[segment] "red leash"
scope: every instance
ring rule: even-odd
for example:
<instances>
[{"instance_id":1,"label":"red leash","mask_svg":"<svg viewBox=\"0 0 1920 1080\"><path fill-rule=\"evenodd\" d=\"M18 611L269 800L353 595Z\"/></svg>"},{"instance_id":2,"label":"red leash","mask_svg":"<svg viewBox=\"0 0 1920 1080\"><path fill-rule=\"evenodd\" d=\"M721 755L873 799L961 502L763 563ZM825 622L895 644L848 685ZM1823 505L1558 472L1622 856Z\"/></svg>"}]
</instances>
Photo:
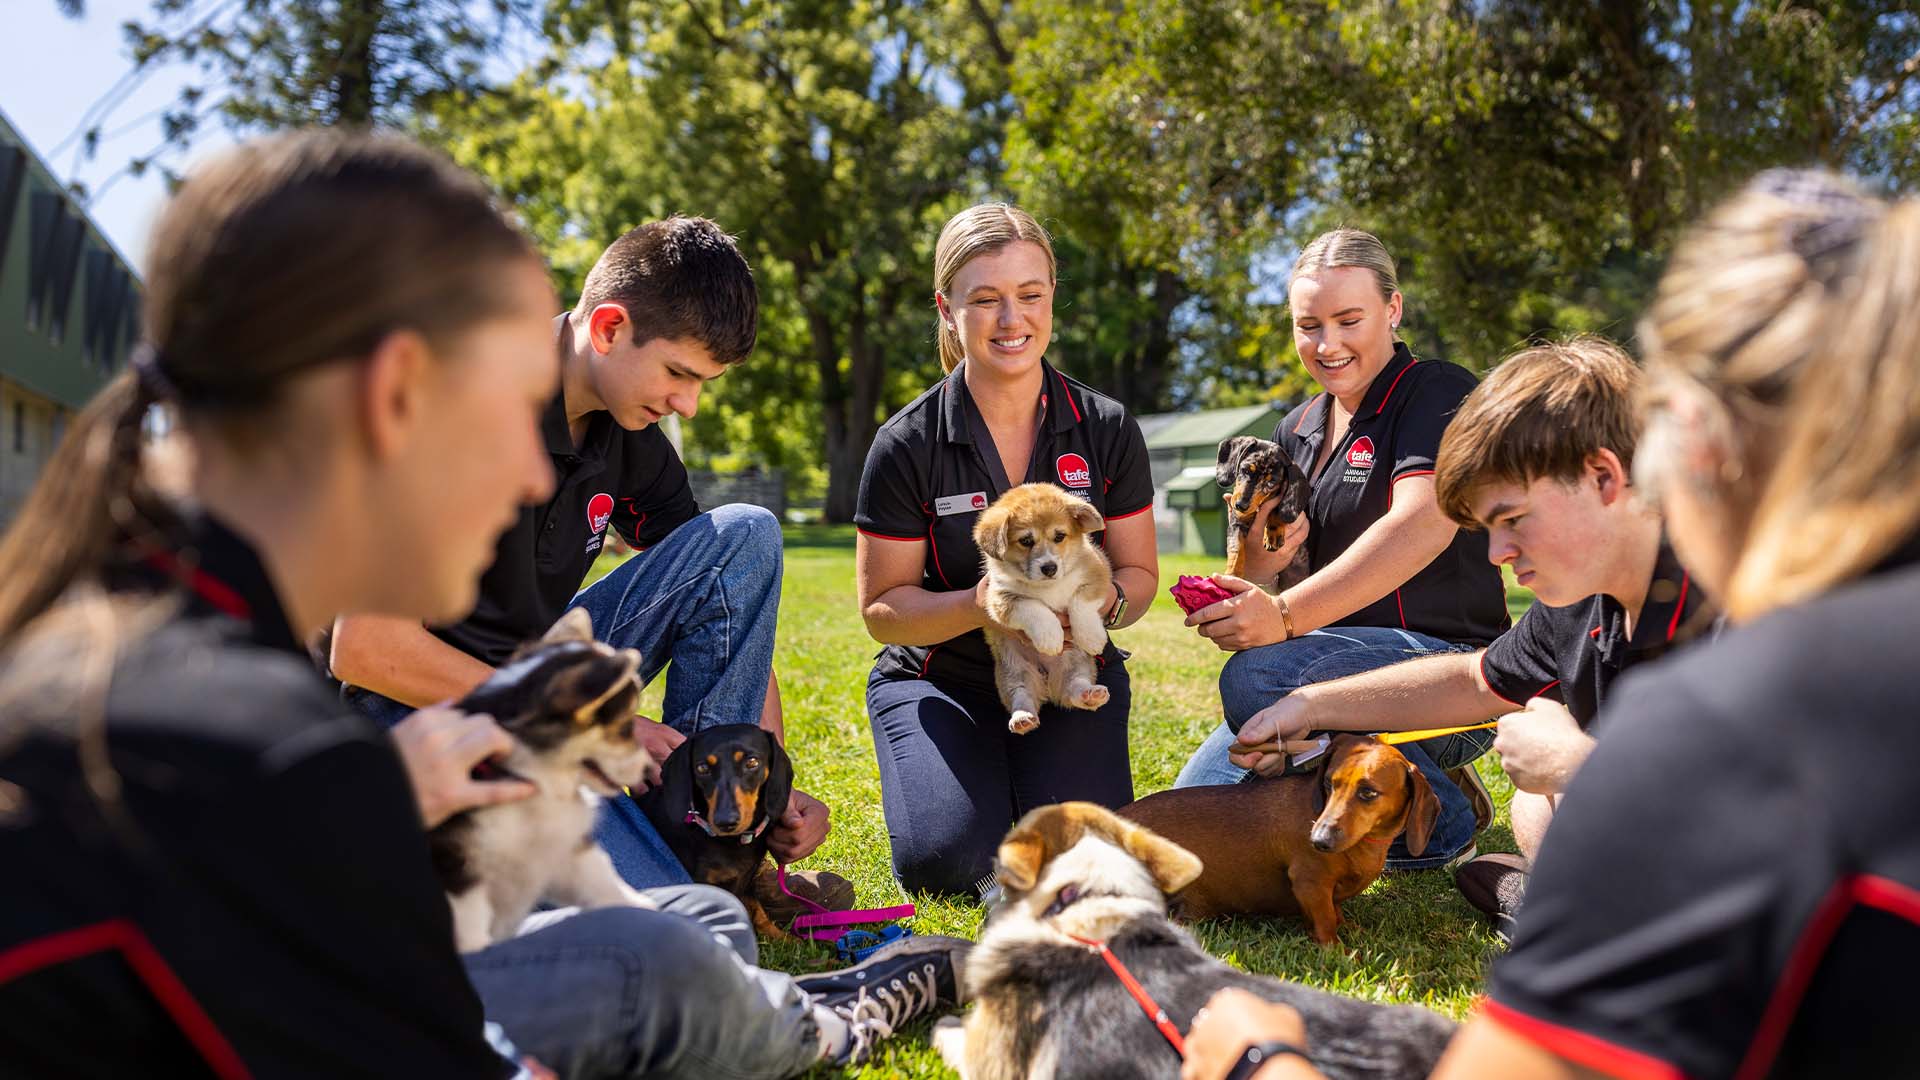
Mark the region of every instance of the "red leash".
<instances>
[{"instance_id":1,"label":"red leash","mask_svg":"<svg viewBox=\"0 0 1920 1080\"><path fill-rule=\"evenodd\" d=\"M1165 1012L1152 998L1121 961L1105 943L1068 935L1073 940L1087 947L1102 957L1144 1013L1181 1058L1185 1060L1184 1038Z\"/></svg>"}]
</instances>

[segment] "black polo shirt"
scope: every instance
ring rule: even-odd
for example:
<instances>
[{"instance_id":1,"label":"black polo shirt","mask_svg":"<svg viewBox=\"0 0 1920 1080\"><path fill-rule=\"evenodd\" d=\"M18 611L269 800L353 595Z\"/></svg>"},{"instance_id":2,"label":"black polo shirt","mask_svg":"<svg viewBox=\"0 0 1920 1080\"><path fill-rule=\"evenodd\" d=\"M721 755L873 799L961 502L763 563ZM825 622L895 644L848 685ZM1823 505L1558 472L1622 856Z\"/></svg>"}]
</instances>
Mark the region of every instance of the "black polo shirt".
<instances>
[{"instance_id":1,"label":"black polo shirt","mask_svg":"<svg viewBox=\"0 0 1920 1080\"><path fill-rule=\"evenodd\" d=\"M1677 642L1705 628L1699 624L1710 616L1708 603L1663 538L1644 604L1632 638L1626 636L1624 607L1610 595L1599 594L1560 608L1534 603L1512 629L1493 642L1482 655L1481 670L1489 688L1506 701L1522 707L1530 697L1545 696L1564 704L1583 729L1589 729L1614 680L1626 669L1661 656Z\"/></svg>"},{"instance_id":2,"label":"black polo shirt","mask_svg":"<svg viewBox=\"0 0 1920 1080\"><path fill-rule=\"evenodd\" d=\"M542 430L556 475L555 492L544 505L523 507L517 521L499 540L494 562L482 578L476 610L458 625L432 629L440 639L496 667L524 642L538 638L561 616L581 585L603 545L609 524L637 550L653 545L699 513L682 460L657 424L633 432L620 428L606 411L594 412L582 446L575 448L568 428L563 397L557 394L543 415Z\"/></svg>"},{"instance_id":3,"label":"black polo shirt","mask_svg":"<svg viewBox=\"0 0 1920 1080\"><path fill-rule=\"evenodd\" d=\"M981 575L981 556L971 537L977 515L1013 485L1003 472L986 431L964 381L964 363L889 420L878 431L863 470L855 517L856 526L869 536L888 541L927 542L922 586L933 593L974 588ZM1118 402L1064 376L1043 361L1043 389L1036 407L1044 413L1027 474L1018 482L1050 482L1086 499L1110 522L1151 510L1154 489L1144 439L1137 424ZM888 645L879 655L875 673L892 678L933 678L991 691L994 686L991 654L980 630L928 647ZM1101 665L1124 657L1110 640ZM1149 604L1152 597L1129 597L1134 606ZM1104 530L1094 537L1104 546Z\"/></svg>"},{"instance_id":4,"label":"black polo shirt","mask_svg":"<svg viewBox=\"0 0 1920 1080\"><path fill-rule=\"evenodd\" d=\"M8 868L0 899L0 1072L8 1076L501 1076L513 1072L484 1042L482 1009L455 948L449 905L436 880L409 779L386 734L339 704L293 637L266 573L244 541L209 520L184 554L126 568L119 586L166 593L176 572L192 585L160 626L140 634L125 620L97 739L118 790L104 799L88 789L70 732L87 719L54 702L51 716L33 716L37 699L8 704L8 728L27 734L0 749L0 865Z\"/></svg>"},{"instance_id":5,"label":"black polo shirt","mask_svg":"<svg viewBox=\"0 0 1920 1080\"><path fill-rule=\"evenodd\" d=\"M1847 587L1736 628L1627 676L1601 711L1606 734L1575 778L1531 878L1511 952L1493 965L1489 1017L1561 1056L1619 1075L1650 1077L1884 1077L1912 1076L1920 1065L1920 1030L1912 987L1920 955L1920 742L1915 736L1914 672L1920 669L1920 543L1911 543L1894 564Z\"/></svg>"},{"instance_id":6,"label":"black polo shirt","mask_svg":"<svg viewBox=\"0 0 1920 1080\"><path fill-rule=\"evenodd\" d=\"M1475 385L1474 375L1457 365L1439 361L1416 361L1403 343L1396 343L1394 357L1372 382L1343 439L1312 479L1307 514L1311 527L1306 543L1312 568L1329 565L1391 508L1393 483L1407 477L1432 474L1442 434L1457 408ZM1510 627L1501 576L1488 560L1488 537L1481 531L1459 530L1448 547L1397 590L1337 621L1335 625L1395 627L1458 643L1485 645ZM1334 399L1324 391L1284 416L1272 436L1303 469L1312 469L1324 442Z\"/></svg>"}]
</instances>

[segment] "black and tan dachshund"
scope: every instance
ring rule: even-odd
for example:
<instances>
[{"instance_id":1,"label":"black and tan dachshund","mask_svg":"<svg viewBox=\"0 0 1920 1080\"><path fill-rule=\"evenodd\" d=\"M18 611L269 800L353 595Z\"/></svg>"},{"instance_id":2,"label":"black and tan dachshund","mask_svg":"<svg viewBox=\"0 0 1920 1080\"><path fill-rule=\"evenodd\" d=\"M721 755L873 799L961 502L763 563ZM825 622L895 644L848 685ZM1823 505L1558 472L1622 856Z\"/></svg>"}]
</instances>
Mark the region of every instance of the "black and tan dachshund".
<instances>
[{"instance_id":1,"label":"black and tan dachshund","mask_svg":"<svg viewBox=\"0 0 1920 1080\"><path fill-rule=\"evenodd\" d=\"M1307 477L1279 444L1250 436L1238 436L1220 444L1215 477L1220 487L1229 489L1224 496L1228 513L1228 573L1244 577L1248 539L1263 505L1278 500L1266 522L1262 541L1268 552L1280 550L1286 531L1305 511L1309 490ZM1277 586L1283 590L1305 579L1310 568L1304 543L1296 552L1290 564L1278 573ZM1273 583L1255 582L1263 587Z\"/></svg>"},{"instance_id":2,"label":"black and tan dachshund","mask_svg":"<svg viewBox=\"0 0 1920 1080\"><path fill-rule=\"evenodd\" d=\"M754 883L769 852L768 832L785 812L793 787L793 769L788 755L769 732L752 724L732 724L705 728L687 739L670 754L663 766L661 782L636 800L694 882L714 885L735 894L746 907L758 932L773 939L791 936L771 921L755 894Z\"/></svg>"}]
</instances>

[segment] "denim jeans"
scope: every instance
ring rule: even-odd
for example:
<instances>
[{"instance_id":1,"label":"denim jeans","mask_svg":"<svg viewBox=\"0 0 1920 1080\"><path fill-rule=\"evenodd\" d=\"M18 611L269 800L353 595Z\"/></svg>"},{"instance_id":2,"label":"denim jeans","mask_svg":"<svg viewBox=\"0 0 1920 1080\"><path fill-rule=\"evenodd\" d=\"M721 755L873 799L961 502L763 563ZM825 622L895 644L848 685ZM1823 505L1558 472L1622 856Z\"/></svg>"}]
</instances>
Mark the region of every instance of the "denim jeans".
<instances>
[{"instance_id":1,"label":"denim jeans","mask_svg":"<svg viewBox=\"0 0 1920 1080\"><path fill-rule=\"evenodd\" d=\"M782 1078L796 1075L820 1059L819 1037L808 998L787 975L754 967L758 951L750 921L738 899L712 886L688 885L645 891L660 910L619 907L590 910L565 909L533 915L516 937L466 956L466 966L490 1022L500 1025L519 1053L531 1055L563 1077Z\"/></svg>"},{"instance_id":2,"label":"denim jeans","mask_svg":"<svg viewBox=\"0 0 1920 1080\"><path fill-rule=\"evenodd\" d=\"M1299 687L1376 669L1434 653L1470 651L1475 648L1404 630L1378 627L1330 627L1284 642L1241 651L1230 657L1220 675L1220 690L1225 722L1210 735L1186 763L1175 783L1176 787L1236 783L1248 777L1247 771L1231 764L1226 751L1236 732L1256 713ZM1440 867L1472 845L1476 821L1468 798L1445 774L1446 770L1469 763L1486 752L1492 742L1492 731L1478 731L1401 744L1397 748L1429 779L1440 805L1440 814L1423 855L1411 856L1398 837L1389 849L1388 865L1399 870Z\"/></svg>"},{"instance_id":3,"label":"denim jeans","mask_svg":"<svg viewBox=\"0 0 1920 1080\"><path fill-rule=\"evenodd\" d=\"M930 679L869 677L867 699L895 877L904 890L973 897L976 883L991 872L998 845L1018 817L1038 806L1083 799L1115 809L1133 800L1127 726L1131 702L1130 681L1124 665L1115 661L1101 669L1099 681L1112 694L1107 704L1092 712L1047 705L1040 711L1040 728L1020 736L1007 730L1007 712L994 689L949 685Z\"/></svg>"},{"instance_id":4,"label":"denim jeans","mask_svg":"<svg viewBox=\"0 0 1920 1080\"><path fill-rule=\"evenodd\" d=\"M731 503L695 517L646 551L636 554L593 585L577 593L568 606L588 611L598 640L642 653L642 679L650 683L670 661L662 720L685 734L720 724L759 722L770 678L782 572L782 540L777 518L764 508ZM687 883L689 877L631 798L605 800L595 834L624 878L637 888ZM389 728L411 712L412 708L364 689L348 688L344 697L361 711Z\"/></svg>"}]
</instances>

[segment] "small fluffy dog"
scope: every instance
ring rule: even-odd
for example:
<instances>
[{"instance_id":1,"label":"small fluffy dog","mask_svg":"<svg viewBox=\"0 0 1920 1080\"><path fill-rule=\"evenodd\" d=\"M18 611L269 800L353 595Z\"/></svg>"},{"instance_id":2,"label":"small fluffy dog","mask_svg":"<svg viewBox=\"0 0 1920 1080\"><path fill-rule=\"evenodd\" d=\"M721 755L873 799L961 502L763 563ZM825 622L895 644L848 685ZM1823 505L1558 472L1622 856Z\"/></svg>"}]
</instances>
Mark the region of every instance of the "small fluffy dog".
<instances>
[{"instance_id":1,"label":"small fluffy dog","mask_svg":"<svg viewBox=\"0 0 1920 1080\"><path fill-rule=\"evenodd\" d=\"M1252 527L1262 507L1271 501L1279 500L1266 520L1262 541L1267 551L1279 551L1287 531L1305 509L1310 490L1306 475L1277 442L1242 435L1221 443L1216 466L1216 483L1229 490L1224 496L1229 514L1228 541L1228 573L1243 577ZM1305 579L1311 570L1304 543L1273 583L1255 582L1263 587L1272 584L1283 590Z\"/></svg>"},{"instance_id":2,"label":"small fluffy dog","mask_svg":"<svg viewBox=\"0 0 1920 1080\"><path fill-rule=\"evenodd\" d=\"M583 907L654 906L625 883L591 835L601 797L619 797L625 788L639 786L654 764L634 736L640 654L594 642L588 614L574 608L541 639L525 648L455 706L465 712L488 714L516 740L503 760L488 762L475 774L531 781L540 791L530 799L460 812L430 832L432 861L452 904L457 947L466 953L510 937L540 900Z\"/></svg>"},{"instance_id":3,"label":"small fluffy dog","mask_svg":"<svg viewBox=\"0 0 1920 1080\"><path fill-rule=\"evenodd\" d=\"M976 1006L964 1022L950 1017L935 1028L934 1045L965 1080L1175 1078L1182 1062L1103 958L1084 942L1105 943L1182 1033L1215 992L1229 985L1295 1008L1305 1021L1313 1064L1334 1080L1428 1076L1455 1029L1452 1021L1418 1006L1376 1005L1235 969L1215 959L1166 918L1166 900L1200 875L1201 861L1178 845L1091 803L1063 803L1032 810L1009 832L997 854L1000 897L968 959L964 983Z\"/></svg>"},{"instance_id":4,"label":"small fluffy dog","mask_svg":"<svg viewBox=\"0 0 1920 1080\"><path fill-rule=\"evenodd\" d=\"M1010 489L981 514L972 533L988 580L986 608L993 623L1022 631L1026 642L989 626L984 632L994 657L999 697L1010 712L1009 731L1026 735L1039 726L1038 712L1043 702L1087 710L1098 709L1109 701L1109 690L1097 684L1096 658L1104 651L1108 639L1100 612L1112 579L1111 565L1090 536L1104 527L1104 519L1092 505L1051 483L1028 483ZM1068 650L1058 616L1068 616L1074 647Z\"/></svg>"},{"instance_id":5,"label":"small fluffy dog","mask_svg":"<svg viewBox=\"0 0 1920 1080\"><path fill-rule=\"evenodd\" d=\"M1307 920L1313 940L1323 945L1334 945L1341 918L1337 905L1368 887L1382 872L1390 842L1404 831L1408 852L1422 855L1439 814L1439 802L1426 778L1397 749L1367 736L1336 735L1319 771L1235 784L1167 789L1120 808L1119 814L1200 855L1206 867L1176 900L1175 909L1184 920L1231 915L1301 915ZM1249 831L1248 821L1260 822L1262 827Z\"/></svg>"}]
</instances>

